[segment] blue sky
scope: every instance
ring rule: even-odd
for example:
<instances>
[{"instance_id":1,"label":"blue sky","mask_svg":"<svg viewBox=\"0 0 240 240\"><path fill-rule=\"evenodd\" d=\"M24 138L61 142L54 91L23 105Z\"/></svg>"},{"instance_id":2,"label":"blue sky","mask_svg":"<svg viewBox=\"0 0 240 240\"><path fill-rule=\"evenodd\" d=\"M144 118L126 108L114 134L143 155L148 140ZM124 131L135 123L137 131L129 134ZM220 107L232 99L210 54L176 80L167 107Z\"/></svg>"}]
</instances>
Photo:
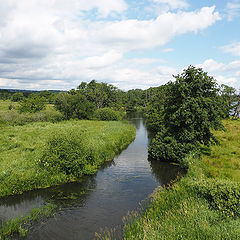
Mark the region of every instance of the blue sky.
<instances>
[{"instance_id":1,"label":"blue sky","mask_svg":"<svg viewBox=\"0 0 240 240\"><path fill-rule=\"evenodd\" d=\"M226 84L240 89L240 0L197 1L183 0L70 0L0 0L0 88L27 89L57 89L64 90L75 88L83 81L89 82L93 79L104 82L110 83L124 90L136 88L144 89L164 84L173 79L172 75L179 73L190 64L202 68L217 80L219 84Z\"/></svg>"}]
</instances>

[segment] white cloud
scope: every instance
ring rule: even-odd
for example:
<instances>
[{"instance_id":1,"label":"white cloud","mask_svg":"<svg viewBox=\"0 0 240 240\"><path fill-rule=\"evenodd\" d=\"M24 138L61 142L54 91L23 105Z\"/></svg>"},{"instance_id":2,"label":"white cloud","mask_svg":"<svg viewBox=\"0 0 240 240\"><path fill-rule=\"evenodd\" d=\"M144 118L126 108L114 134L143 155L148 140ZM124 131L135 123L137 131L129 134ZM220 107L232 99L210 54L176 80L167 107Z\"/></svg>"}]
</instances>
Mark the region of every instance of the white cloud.
<instances>
[{"instance_id":1,"label":"white cloud","mask_svg":"<svg viewBox=\"0 0 240 240\"><path fill-rule=\"evenodd\" d=\"M196 67L201 68L203 68L205 71L210 72L216 71L221 69L222 67L223 69L224 64L222 63L218 63L214 60L212 59L208 59L204 61L205 62L201 64L197 64Z\"/></svg>"},{"instance_id":2,"label":"white cloud","mask_svg":"<svg viewBox=\"0 0 240 240\"><path fill-rule=\"evenodd\" d=\"M164 4L168 5L170 9L186 8L190 5L187 2L187 0L151 0L156 3Z\"/></svg>"},{"instance_id":3,"label":"white cloud","mask_svg":"<svg viewBox=\"0 0 240 240\"><path fill-rule=\"evenodd\" d=\"M163 49L162 52L173 52L175 50L172 48L165 48L167 49Z\"/></svg>"},{"instance_id":4,"label":"white cloud","mask_svg":"<svg viewBox=\"0 0 240 240\"><path fill-rule=\"evenodd\" d=\"M83 65L84 65L88 68L100 68L108 66L118 61L122 58L122 54L117 52L113 50L107 52L101 56L97 56L89 57L85 59L84 58Z\"/></svg>"},{"instance_id":5,"label":"white cloud","mask_svg":"<svg viewBox=\"0 0 240 240\"><path fill-rule=\"evenodd\" d=\"M1 7L0 12L0 70L1 86L10 87L46 89L60 88L59 89L75 87L77 82L82 80L87 81L93 79L112 82L121 85L124 89L129 88L133 85L145 87L168 81L172 74L174 69L151 68L148 72L143 65L160 64L162 60L148 59L135 60L130 64L124 59L124 55L135 50L148 49L164 45L176 36L184 33L201 31L212 25L220 19L219 14L215 11L215 7L205 7L197 11L173 13L169 12L160 15L156 18L148 20L127 19L111 21L107 19L101 19L115 13L119 14L127 10L128 6L124 0L94 0L90 1L76 0L65 1L61 0L10 0L6 1L0 0ZM183 8L186 1L168 1L172 8ZM89 14L95 14L99 15L92 20L84 18ZM172 49L165 49L165 51L172 51ZM9 80L6 85L6 78Z\"/></svg>"},{"instance_id":6,"label":"white cloud","mask_svg":"<svg viewBox=\"0 0 240 240\"><path fill-rule=\"evenodd\" d=\"M233 54L235 56L240 56L240 42L232 42L231 44L221 47L221 48L224 52Z\"/></svg>"},{"instance_id":7,"label":"white cloud","mask_svg":"<svg viewBox=\"0 0 240 240\"><path fill-rule=\"evenodd\" d=\"M240 3L237 2L239 1L234 1L236 2L228 2L226 8L227 15L228 21L233 21L234 18L240 15Z\"/></svg>"},{"instance_id":8,"label":"white cloud","mask_svg":"<svg viewBox=\"0 0 240 240\"><path fill-rule=\"evenodd\" d=\"M197 64L194 66L202 68L204 71L208 72L209 75L214 77L220 85L221 84L225 84L230 85L236 88L240 87L240 76L239 72L240 64L240 60L235 60L228 63L219 63L216 61L212 59L207 59L201 64Z\"/></svg>"},{"instance_id":9,"label":"white cloud","mask_svg":"<svg viewBox=\"0 0 240 240\"><path fill-rule=\"evenodd\" d=\"M217 80L217 82L220 84L227 84L232 85L237 82L237 79L234 77L227 77L220 75L216 76L213 77Z\"/></svg>"}]
</instances>

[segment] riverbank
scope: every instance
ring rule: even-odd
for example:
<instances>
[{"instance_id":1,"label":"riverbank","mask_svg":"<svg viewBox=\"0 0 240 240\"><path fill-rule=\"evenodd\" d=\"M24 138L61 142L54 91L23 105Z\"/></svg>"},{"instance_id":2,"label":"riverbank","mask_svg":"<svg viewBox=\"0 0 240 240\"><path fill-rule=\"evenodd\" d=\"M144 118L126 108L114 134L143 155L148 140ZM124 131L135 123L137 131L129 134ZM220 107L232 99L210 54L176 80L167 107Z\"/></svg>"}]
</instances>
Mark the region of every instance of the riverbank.
<instances>
[{"instance_id":1,"label":"riverbank","mask_svg":"<svg viewBox=\"0 0 240 240\"><path fill-rule=\"evenodd\" d=\"M102 163L106 161L112 160L114 156L126 147L135 137L135 130L133 125L125 122L108 122L80 120L72 120L56 123L42 122L27 124L23 126L18 126L0 125L1 134L0 139L0 197L16 194L20 194L26 191L40 188L44 188L66 182L77 181L84 174L94 174Z\"/></svg>"},{"instance_id":2,"label":"riverbank","mask_svg":"<svg viewBox=\"0 0 240 240\"><path fill-rule=\"evenodd\" d=\"M124 239L196 239L239 239L240 233L240 183L239 179L240 139L240 121L225 120L223 123L226 129L226 132L214 132L219 139L222 145L211 147L211 154L209 149L204 149L205 155L200 158L198 154L193 154L184 159L183 164L188 167L188 172L184 177L168 189L160 187L152 194L152 202L143 215L132 215L126 218L124 230Z\"/></svg>"}]
</instances>

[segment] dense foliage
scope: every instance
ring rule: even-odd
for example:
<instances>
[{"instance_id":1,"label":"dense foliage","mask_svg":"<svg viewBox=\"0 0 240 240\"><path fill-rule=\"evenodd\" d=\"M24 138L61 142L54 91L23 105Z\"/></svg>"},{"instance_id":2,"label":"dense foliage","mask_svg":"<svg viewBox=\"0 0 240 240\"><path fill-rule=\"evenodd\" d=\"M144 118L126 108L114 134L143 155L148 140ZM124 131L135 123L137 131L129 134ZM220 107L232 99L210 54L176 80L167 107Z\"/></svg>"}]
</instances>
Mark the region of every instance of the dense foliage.
<instances>
[{"instance_id":1,"label":"dense foliage","mask_svg":"<svg viewBox=\"0 0 240 240\"><path fill-rule=\"evenodd\" d=\"M94 112L94 119L104 121L115 121L122 120L122 119L125 114L126 113L122 111L118 111L111 109L113 108L106 108L108 107L104 108L98 109Z\"/></svg>"},{"instance_id":2,"label":"dense foliage","mask_svg":"<svg viewBox=\"0 0 240 240\"><path fill-rule=\"evenodd\" d=\"M20 112L28 112L32 113L41 111L41 110L45 109L46 105L46 98L42 97L38 95L35 95L31 97L23 100L20 103L19 108L18 108Z\"/></svg>"},{"instance_id":3,"label":"dense foliage","mask_svg":"<svg viewBox=\"0 0 240 240\"><path fill-rule=\"evenodd\" d=\"M218 129L222 128L221 119L223 115L221 106L219 103L218 90L217 85L214 79L210 77L201 69L190 66L180 75L175 76L176 80L175 82L169 82L167 85L167 97L164 102L162 111L163 117L162 131L156 136L149 149L150 156L161 160L174 161L180 161L189 151L200 147L200 144L208 145L212 142L218 143L210 129Z\"/></svg>"},{"instance_id":4,"label":"dense foliage","mask_svg":"<svg viewBox=\"0 0 240 240\"><path fill-rule=\"evenodd\" d=\"M87 100L87 98L83 95L79 93L75 92L73 93L64 93L57 96L54 104L56 109L63 113L65 117L65 119L75 118L82 119L89 119L92 117L94 110L94 104Z\"/></svg>"}]
</instances>

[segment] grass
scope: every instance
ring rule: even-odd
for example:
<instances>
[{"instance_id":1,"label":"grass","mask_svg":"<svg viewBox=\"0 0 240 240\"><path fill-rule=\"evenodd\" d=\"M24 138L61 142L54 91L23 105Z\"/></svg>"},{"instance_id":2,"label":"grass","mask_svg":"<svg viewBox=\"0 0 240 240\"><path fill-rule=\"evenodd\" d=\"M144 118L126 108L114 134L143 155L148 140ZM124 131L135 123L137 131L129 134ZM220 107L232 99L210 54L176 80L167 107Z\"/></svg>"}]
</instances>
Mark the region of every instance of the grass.
<instances>
[{"instance_id":1,"label":"grass","mask_svg":"<svg viewBox=\"0 0 240 240\"><path fill-rule=\"evenodd\" d=\"M24 238L27 234L28 233L28 229L33 221L36 221L42 218L53 216L56 206L53 204L49 204L44 207L40 208L36 208L32 209L29 215L25 216L24 216L10 220L5 223L3 223L0 229L0 240L5 240L9 238L11 238L15 236L19 236L20 238Z\"/></svg>"},{"instance_id":2,"label":"grass","mask_svg":"<svg viewBox=\"0 0 240 240\"><path fill-rule=\"evenodd\" d=\"M197 154L193 153L183 160L183 165L188 167L188 171L185 176L168 188L159 187L151 196L151 202L148 207L139 213L135 212L124 218L124 226L122 239L128 240L145 239L143 240L178 239L222 239L236 240L240 238L240 184L238 172L240 166L235 162L239 160L239 136L240 126L239 121L225 120L224 124L226 128L226 132L215 132L221 142L221 146L212 146L210 155L205 155L201 157ZM98 239L113 239L111 232L98 235Z\"/></svg>"},{"instance_id":3,"label":"grass","mask_svg":"<svg viewBox=\"0 0 240 240\"><path fill-rule=\"evenodd\" d=\"M118 152L126 147L135 137L135 130L133 126L124 122L111 122L89 121L84 120L80 121L74 120L69 121L64 121L57 123L43 122L35 123L31 123L21 126L0 125L0 140L0 197L8 195L23 193L25 191L40 188L44 188L66 182L78 180L82 174L92 174L96 172L98 167L105 161L111 160ZM79 153L78 146L71 149L71 154L75 156L74 161L83 161L77 177L74 175L70 175L60 167L50 168L47 163L43 164L46 160L46 156L54 156L54 161L58 155L60 160L62 152L51 152L51 144L54 138L59 137L62 141L64 136L66 141L61 142L62 145L58 145L59 148L68 150L69 143L71 143L72 136L79 141L82 152L78 155L74 153ZM84 153L84 159L82 159L82 153Z\"/></svg>"},{"instance_id":4,"label":"grass","mask_svg":"<svg viewBox=\"0 0 240 240\"><path fill-rule=\"evenodd\" d=\"M207 168L207 172L210 177L216 178L229 179L240 182L240 120L224 120L224 125L227 131L215 131L214 133L221 142L220 146L215 145L211 147L211 154L202 156L203 160L206 164Z\"/></svg>"},{"instance_id":5,"label":"grass","mask_svg":"<svg viewBox=\"0 0 240 240\"><path fill-rule=\"evenodd\" d=\"M52 104L46 104L46 109L39 112L33 113L21 113L17 110L18 104L17 102L12 102L9 100L0 100L0 125L23 125L32 122L42 122L46 121L53 122L57 122L63 120L63 114L56 110ZM13 109L9 110L10 103L13 107Z\"/></svg>"}]
</instances>

